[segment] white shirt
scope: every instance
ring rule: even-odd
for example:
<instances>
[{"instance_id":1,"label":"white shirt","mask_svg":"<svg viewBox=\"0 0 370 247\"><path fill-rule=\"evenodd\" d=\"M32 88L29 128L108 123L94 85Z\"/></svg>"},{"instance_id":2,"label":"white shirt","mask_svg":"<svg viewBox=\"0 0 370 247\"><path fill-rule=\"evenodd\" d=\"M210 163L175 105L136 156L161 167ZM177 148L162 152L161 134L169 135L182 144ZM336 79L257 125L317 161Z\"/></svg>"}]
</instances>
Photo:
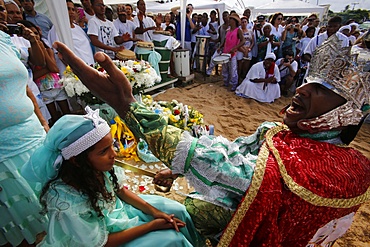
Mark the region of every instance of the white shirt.
<instances>
[{"instance_id":1,"label":"white shirt","mask_svg":"<svg viewBox=\"0 0 370 247\"><path fill-rule=\"evenodd\" d=\"M84 13L88 21L90 21L91 18L95 16L96 15L92 15L88 14L84 9Z\"/></svg>"},{"instance_id":2,"label":"white shirt","mask_svg":"<svg viewBox=\"0 0 370 247\"><path fill-rule=\"evenodd\" d=\"M126 23L121 22L119 19L117 19L113 21L113 23L117 30L120 36L124 35L122 34L128 33L132 39L134 36L134 31L136 27L134 23L131 21L126 20ZM125 48L126 49L131 49L134 43L132 42L134 41L127 41L122 44Z\"/></svg>"},{"instance_id":3,"label":"white shirt","mask_svg":"<svg viewBox=\"0 0 370 247\"><path fill-rule=\"evenodd\" d=\"M218 30L219 26L217 21L213 22L211 22L206 26L212 25L216 31L216 34L213 34L209 33L207 34L211 36L210 40L211 39L212 40L216 40L218 37ZM210 27L209 29L211 29Z\"/></svg>"},{"instance_id":4,"label":"white shirt","mask_svg":"<svg viewBox=\"0 0 370 247\"><path fill-rule=\"evenodd\" d=\"M117 46L116 45L114 39L114 37L120 36L119 35L117 30L111 21L107 20L103 21L94 16L95 17L92 17L88 23L88 29L87 34L97 36L99 41L106 45L113 47ZM95 46L95 52L103 52L105 53L113 59L115 58L115 54L113 51L109 50L105 50Z\"/></svg>"},{"instance_id":5,"label":"white shirt","mask_svg":"<svg viewBox=\"0 0 370 247\"><path fill-rule=\"evenodd\" d=\"M319 32L320 28L321 27L315 27L315 31L314 36L317 36ZM307 24L303 26L302 29L305 33L306 31L307 30L309 26Z\"/></svg>"},{"instance_id":6,"label":"white shirt","mask_svg":"<svg viewBox=\"0 0 370 247\"><path fill-rule=\"evenodd\" d=\"M276 38L277 36L280 41L281 39L281 37L283 32L285 28L283 26L279 25L277 30L273 25L270 35L271 34L272 34L276 36Z\"/></svg>"},{"instance_id":7,"label":"white shirt","mask_svg":"<svg viewBox=\"0 0 370 247\"><path fill-rule=\"evenodd\" d=\"M91 48L90 41L90 40L86 34L80 26L73 24L75 28L71 28L71 32L73 44L74 51L76 55L80 58L86 63L90 65L95 63L94 62L93 53ZM49 31L48 39L49 43L53 44L55 41L59 41L58 34L57 36L56 30L54 25L53 28ZM63 76L63 73L66 67L65 67L64 63L61 62L58 56L55 56L57 63L57 65L60 71L60 75Z\"/></svg>"},{"instance_id":8,"label":"white shirt","mask_svg":"<svg viewBox=\"0 0 370 247\"><path fill-rule=\"evenodd\" d=\"M280 77L283 78L289 74L290 74L290 72L289 68L282 64L285 62L283 62L284 58L283 58L276 60L276 66L277 64L280 73ZM291 64L292 69L296 72L297 72L298 68L298 63L294 60Z\"/></svg>"},{"instance_id":9,"label":"white shirt","mask_svg":"<svg viewBox=\"0 0 370 247\"><path fill-rule=\"evenodd\" d=\"M136 34L136 37L147 42L152 42L153 34L153 30L149 30L141 34ZM156 25L153 19L150 17L145 16L145 18L143 18L143 28L155 27ZM135 24L135 29L140 27L140 22L137 16L135 16L133 20L134 26Z\"/></svg>"},{"instance_id":10,"label":"white shirt","mask_svg":"<svg viewBox=\"0 0 370 247\"><path fill-rule=\"evenodd\" d=\"M161 23L161 27L164 31L167 27L166 23ZM174 24L173 23L169 23L171 24L167 25L173 27L174 30L176 30L176 28Z\"/></svg>"},{"instance_id":11,"label":"white shirt","mask_svg":"<svg viewBox=\"0 0 370 247\"><path fill-rule=\"evenodd\" d=\"M312 57L313 52L315 51L316 47L321 45L324 41L328 39L327 31L311 39L306 48L304 52L304 54L310 54ZM348 47L349 45L349 41L347 37L341 33L340 32L336 32L335 34L342 42L342 47Z\"/></svg>"}]
</instances>

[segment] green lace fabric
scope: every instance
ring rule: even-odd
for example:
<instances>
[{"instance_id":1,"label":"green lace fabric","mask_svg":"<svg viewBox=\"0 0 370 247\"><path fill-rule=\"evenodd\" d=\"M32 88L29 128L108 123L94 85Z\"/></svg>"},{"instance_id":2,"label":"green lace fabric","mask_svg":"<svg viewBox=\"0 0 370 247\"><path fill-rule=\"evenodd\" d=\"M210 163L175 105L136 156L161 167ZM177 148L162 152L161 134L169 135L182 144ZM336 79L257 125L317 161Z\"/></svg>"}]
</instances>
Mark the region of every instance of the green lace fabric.
<instances>
[{"instance_id":1,"label":"green lace fabric","mask_svg":"<svg viewBox=\"0 0 370 247\"><path fill-rule=\"evenodd\" d=\"M195 227L199 232L203 236L210 240L214 247L218 241L218 238L226 227L232 216L234 211L202 200L189 197L187 197L184 202L184 204L194 223Z\"/></svg>"},{"instance_id":2,"label":"green lace fabric","mask_svg":"<svg viewBox=\"0 0 370 247\"><path fill-rule=\"evenodd\" d=\"M169 123L166 118L149 110L143 105L136 102L131 104L130 110L127 114L125 118L125 122L138 141L138 138L143 138L147 142L152 153L158 158L167 166L171 169L171 164L177 145L180 140L183 130L167 124Z\"/></svg>"}]
</instances>

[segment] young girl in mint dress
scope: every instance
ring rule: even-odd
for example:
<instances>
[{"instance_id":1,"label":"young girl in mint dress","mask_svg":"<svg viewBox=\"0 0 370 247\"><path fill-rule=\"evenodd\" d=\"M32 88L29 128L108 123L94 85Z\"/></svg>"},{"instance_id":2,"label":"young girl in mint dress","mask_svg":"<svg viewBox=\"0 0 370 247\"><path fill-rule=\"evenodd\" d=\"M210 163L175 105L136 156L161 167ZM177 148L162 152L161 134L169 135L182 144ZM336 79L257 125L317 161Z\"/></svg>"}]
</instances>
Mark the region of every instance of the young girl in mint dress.
<instances>
[{"instance_id":1,"label":"young girl in mint dress","mask_svg":"<svg viewBox=\"0 0 370 247\"><path fill-rule=\"evenodd\" d=\"M38 181L44 184L41 196L41 203L44 207L50 220L46 236L40 244L40 246L141 246L181 247L188 246L204 246L204 243L198 234L184 206L177 202L158 196L146 195L138 196L124 187L124 171L119 167L113 166L116 154L113 148L113 142L109 126L99 115L98 110L94 111L87 107L88 114L84 116L76 115L67 115L58 120L48 133L43 145L35 151L29 162L25 165L22 172L31 181Z\"/></svg>"}]
</instances>

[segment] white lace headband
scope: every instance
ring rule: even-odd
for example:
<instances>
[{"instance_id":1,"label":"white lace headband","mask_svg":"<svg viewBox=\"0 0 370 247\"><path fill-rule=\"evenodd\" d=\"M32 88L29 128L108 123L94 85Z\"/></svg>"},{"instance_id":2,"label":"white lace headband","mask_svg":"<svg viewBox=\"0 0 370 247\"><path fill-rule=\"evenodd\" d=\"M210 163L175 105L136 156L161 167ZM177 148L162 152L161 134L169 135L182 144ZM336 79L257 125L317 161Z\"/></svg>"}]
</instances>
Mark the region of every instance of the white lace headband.
<instances>
[{"instance_id":1,"label":"white lace headband","mask_svg":"<svg viewBox=\"0 0 370 247\"><path fill-rule=\"evenodd\" d=\"M110 132L110 128L106 121L99 116L99 110L92 111L88 106L85 110L88 113L84 117L92 120L95 127L77 140L61 150L61 154L66 161L72 157L76 156L89 148L95 144L99 141L106 135Z\"/></svg>"}]
</instances>

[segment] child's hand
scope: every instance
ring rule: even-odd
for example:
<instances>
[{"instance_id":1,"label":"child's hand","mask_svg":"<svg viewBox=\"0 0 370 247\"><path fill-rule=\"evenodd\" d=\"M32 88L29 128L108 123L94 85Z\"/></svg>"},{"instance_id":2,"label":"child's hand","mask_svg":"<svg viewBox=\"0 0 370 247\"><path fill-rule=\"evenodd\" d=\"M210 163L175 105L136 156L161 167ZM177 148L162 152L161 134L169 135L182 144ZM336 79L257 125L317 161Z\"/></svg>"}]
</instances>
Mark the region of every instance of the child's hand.
<instances>
[{"instance_id":1,"label":"child's hand","mask_svg":"<svg viewBox=\"0 0 370 247\"><path fill-rule=\"evenodd\" d=\"M155 219L152 221L151 222L153 225L153 230L154 230L173 229L175 224L176 228L176 231L180 231L177 229L180 227L184 227L185 225L185 223L181 221L180 220L175 218L173 223L171 223L167 221L164 219Z\"/></svg>"},{"instance_id":2,"label":"child's hand","mask_svg":"<svg viewBox=\"0 0 370 247\"><path fill-rule=\"evenodd\" d=\"M178 227L180 226L181 227L185 226L185 223L178 219L174 217L174 214L169 215L159 210L152 214L155 219L163 219L167 221L167 222L171 224L176 231L179 231Z\"/></svg>"}]
</instances>

